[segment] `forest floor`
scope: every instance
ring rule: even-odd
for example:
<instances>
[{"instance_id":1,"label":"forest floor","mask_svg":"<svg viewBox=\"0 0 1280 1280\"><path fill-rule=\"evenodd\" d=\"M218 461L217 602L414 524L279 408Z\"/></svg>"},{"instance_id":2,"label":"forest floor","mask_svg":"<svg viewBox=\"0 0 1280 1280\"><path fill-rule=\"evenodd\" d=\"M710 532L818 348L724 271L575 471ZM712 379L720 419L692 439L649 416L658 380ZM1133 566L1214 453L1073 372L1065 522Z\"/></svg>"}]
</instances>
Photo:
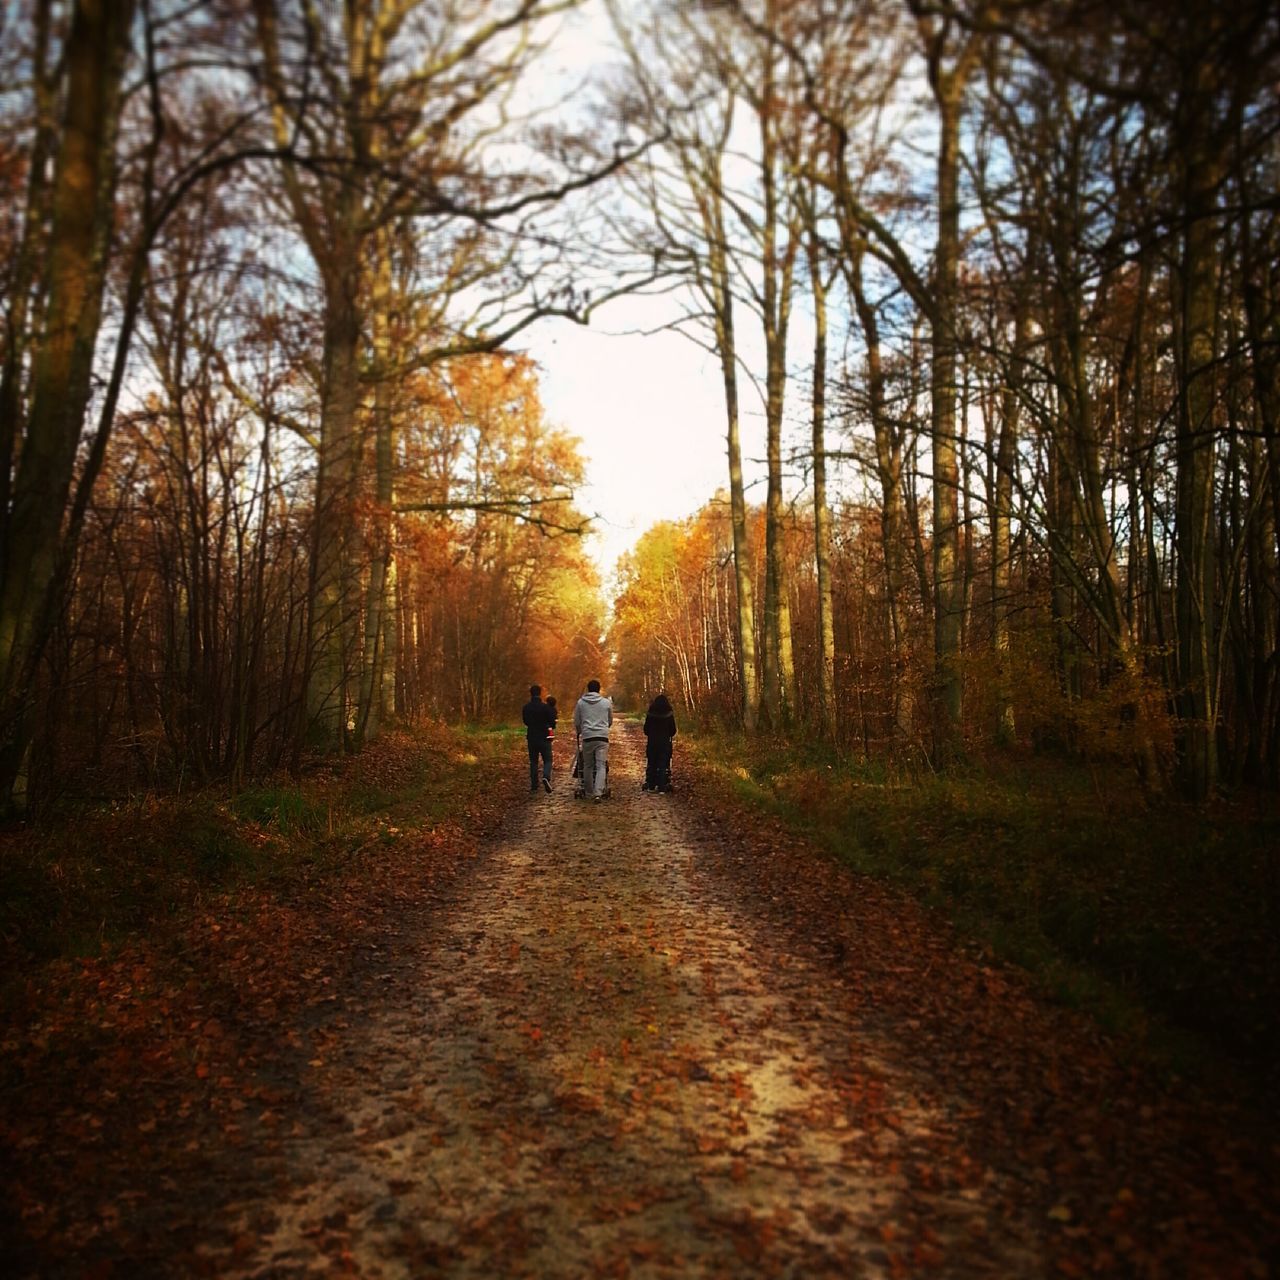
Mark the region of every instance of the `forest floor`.
<instances>
[{"instance_id":1,"label":"forest floor","mask_svg":"<svg viewBox=\"0 0 1280 1280\"><path fill-rule=\"evenodd\" d=\"M1119 1059L1095 1022L1039 1000L1021 974L988 961L900 891L853 874L713 784L686 774L676 795L642 794L640 734L628 724L615 742L612 799L599 807L573 798L565 768L551 796L526 792L522 744L490 789L485 814L506 813L486 837L397 813L397 838L319 894L242 896L199 913L178 948L140 945L71 968L5 1032L0 1048L1 1250L9 1275L422 1276L1141 1276L1264 1277L1280 1266L1280 1151L1265 1118L1202 1087L1157 1081Z\"/></svg>"}]
</instances>

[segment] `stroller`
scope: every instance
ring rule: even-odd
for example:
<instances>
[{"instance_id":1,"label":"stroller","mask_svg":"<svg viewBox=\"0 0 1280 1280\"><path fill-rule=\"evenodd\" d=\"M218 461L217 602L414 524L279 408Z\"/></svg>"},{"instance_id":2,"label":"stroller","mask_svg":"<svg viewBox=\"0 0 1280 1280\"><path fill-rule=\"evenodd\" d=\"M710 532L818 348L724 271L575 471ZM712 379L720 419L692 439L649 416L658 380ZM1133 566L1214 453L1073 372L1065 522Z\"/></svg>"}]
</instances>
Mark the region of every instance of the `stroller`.
<instances>
[{"instance_id":1,"label":"stroller","mask_svg":"<svg viewBox=\"0 0 1280 1280\"><path fill-rule=\"evenodd\" d=\"M574 763L572 774L575 784L573 794L575 798L581 799L594 794L594 775L591 779L584 778L584 759L581 738L577 739ZM609 768L609 763L606 759L605 766L605 786L603 790L603 796L608 799L611 795L611 789L608 782Z\"/></svg>"}]
</instances>

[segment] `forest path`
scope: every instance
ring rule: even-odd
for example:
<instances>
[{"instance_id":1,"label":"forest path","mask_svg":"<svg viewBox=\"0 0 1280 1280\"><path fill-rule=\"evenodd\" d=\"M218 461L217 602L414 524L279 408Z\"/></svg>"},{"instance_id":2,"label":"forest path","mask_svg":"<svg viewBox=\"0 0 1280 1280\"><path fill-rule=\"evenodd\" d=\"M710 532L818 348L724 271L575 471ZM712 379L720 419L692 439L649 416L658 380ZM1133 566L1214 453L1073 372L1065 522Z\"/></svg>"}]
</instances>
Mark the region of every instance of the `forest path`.
<instances>
[{"instance_id":1,"label":"forest path","mask_svg":"<svg viewBox=\"0 0 1280 1280\"><path fill-rule=\"evenodd\" d=\"M634 727L615 736L612 799L599 806L574 798L563 768L554 794L531 796L514 835L493 847L442 926L402 940L365 1026L331 1045L311 1080L325 1105L303 1107L309 1128L288 1141L288 1192L266 1213L258 1200L243 1205L232 1254L209 1255L220 1275L303 1275L337 1251L364 1277L441 1270L457 1276L570 1275L891 1275L908 1263L950 1262L948 1274L1039 1275L1046 1269L1028 1224L1006 1216L1000 1178L978 1167L968 1187L933 1181L934 1146L955 1130L963 1103L923 1092L895 1047L849 1010L839 987L700 867L717 849L683 823L678 798L641 793L642 760Z\"/></svg>"},{"instance_id":2,"label":"forest path","mask_svg":"<svg viewBox=\"0 0 1280 1280\"><path fill-rule=\"evenodd\" d=\"M387 1276L1198 1277L1228 1280L1280 1274L1280 1177L1274 1126L1229 1098L1156 1082L1118 1056L1094 1023L1037 998L1026 978L968 947L902 893L854 875L686 767L677 749L677 795L640 793L642 739L634 724L615 729L613 799L599 806L572 798L564 745L554 794L527 794L522 749L494 779L486 811L507 807L498 835L478 845L467 829L433 822L424 806L386 815L385 836L307 892L214 903L171 943L62 969L64 988L34 987L32 1020L0 1039L0 1252L13 1276Z\"/></svg>"}]
</instances>

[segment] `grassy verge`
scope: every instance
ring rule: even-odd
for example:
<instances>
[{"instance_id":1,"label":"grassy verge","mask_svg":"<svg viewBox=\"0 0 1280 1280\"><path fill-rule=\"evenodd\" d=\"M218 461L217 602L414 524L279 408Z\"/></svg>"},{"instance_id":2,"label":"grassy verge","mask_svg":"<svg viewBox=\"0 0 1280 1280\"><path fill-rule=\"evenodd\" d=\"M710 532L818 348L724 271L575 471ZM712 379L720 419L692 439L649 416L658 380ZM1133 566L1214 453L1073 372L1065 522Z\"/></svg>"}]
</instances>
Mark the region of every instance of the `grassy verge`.
<instances>
[{"instance_id":1,"label":"grassy verge","mask_svg":"<svg viewBox=\"0 0 1280 1280\"><path fill-rule=\"evenodd\" d=\"M742 800L772 812L860 872L898 883L948 916L961 931L1029 970L1049 994L1089 1011L1111 1030L1177 1070L1199 1070L1225 1056L1257 1076L1274 1069L1280 1038L1274 1011L1280 1004L1280 810L1237 803L1200 811L1169 802L1156 806L1089 770L1040 760L1000 761L943 776L897 778L814 749L706 736L690 745L705 766Z\"/></svg>"},{"instance_id":2,"label":"grassy verge","mask_svg":"<svg viewBox=\"0 0 1280 1280\"><path fill-rule=\"evenodd\" d=\"M461 814L484 792L489 764L501 760L509 767L513 730L429 728L387 735L358 756L319 769L301 780L281 778L233 794L220 787L180 796L148 795L0 833L0 955L8 972L47 958L96 954L136 935L160 931L217 896L252 885L287 894L341 871L362 856Z\"/></svg>"}]
</instances>

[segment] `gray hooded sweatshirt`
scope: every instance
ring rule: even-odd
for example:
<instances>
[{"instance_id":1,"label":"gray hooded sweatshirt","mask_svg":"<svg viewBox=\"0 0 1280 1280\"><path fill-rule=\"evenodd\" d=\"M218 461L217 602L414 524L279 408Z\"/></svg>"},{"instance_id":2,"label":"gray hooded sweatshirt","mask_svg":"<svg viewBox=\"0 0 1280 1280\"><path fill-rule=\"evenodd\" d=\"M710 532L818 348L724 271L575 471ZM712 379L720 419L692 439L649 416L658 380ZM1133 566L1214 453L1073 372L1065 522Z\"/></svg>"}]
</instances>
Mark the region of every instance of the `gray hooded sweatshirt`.
<instances>
[{"instance_id":1,"label":"gray hooded sweatshirt","mask_svg":"<svg viewBox=\"0 0 1280 1280\"><path fill-rule=\"evenodd\" d=\"M576 705L573 718L575 731L582 740L596 739L608 739L610 727L613 719L611 701L597 692L586 692L579 700Z\"/></svg>"}]
</instances>

